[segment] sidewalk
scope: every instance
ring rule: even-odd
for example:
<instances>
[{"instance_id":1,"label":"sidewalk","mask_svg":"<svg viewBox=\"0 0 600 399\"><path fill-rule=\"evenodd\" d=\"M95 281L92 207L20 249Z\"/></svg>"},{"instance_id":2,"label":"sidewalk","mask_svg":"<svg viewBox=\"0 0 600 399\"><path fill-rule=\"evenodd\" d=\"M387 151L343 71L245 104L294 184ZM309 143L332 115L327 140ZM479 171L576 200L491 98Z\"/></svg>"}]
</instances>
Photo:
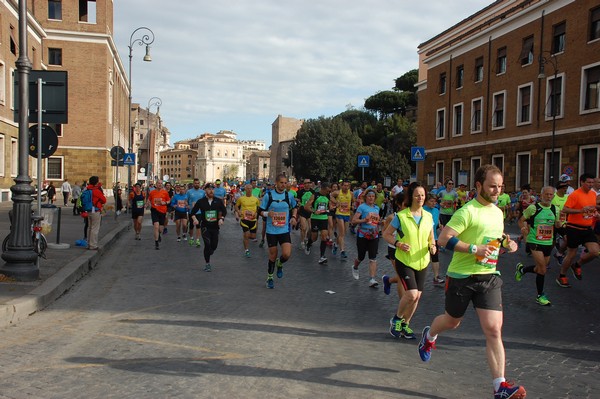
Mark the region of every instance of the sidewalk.
<instances>
[{"instance_id":1,"label":"sidewalk","mask_svg":"<svg viewBox=\"0 0 600 399\"><path fill-rule=\"evenodd\" d=\"M0 279L0 328L13 324L46 307L68 290L80 279L96 266L104 252L123 234L127 232L131 222L128 214L121 214L115 221L115 214L111 211L104 215L99 235L99 251L89 251L82 247L75 246L75 241L83 238L84 220L79 216L73 215L71 206L67 207L62 207L60 243L70 245L69 249L54 249L49 247L46 252L47 259L40 259L40 277L37 281L29 282L19 282L4 278ZM9 234L10 228L8 213L12 208L12 202L1 202L0 207L0 239L3 240ZM49 244L56 244L56 219L52 227L52 232L46 237ZM35 209L37 203L33 202L31 206Z\"/></svg>"}]
</instances>

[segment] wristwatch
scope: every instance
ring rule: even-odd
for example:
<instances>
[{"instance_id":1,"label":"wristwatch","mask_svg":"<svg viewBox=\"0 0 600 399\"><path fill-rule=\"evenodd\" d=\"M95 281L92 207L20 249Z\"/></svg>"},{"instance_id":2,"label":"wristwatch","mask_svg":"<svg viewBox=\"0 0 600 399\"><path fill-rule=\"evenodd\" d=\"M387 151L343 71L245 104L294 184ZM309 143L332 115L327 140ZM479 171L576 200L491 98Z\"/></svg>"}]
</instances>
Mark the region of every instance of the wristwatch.
<instances>
[{"instance_id":1,"label":"wristwatch","mask_svg":"<svg viewBox=\"0 0 600 399\"><path fill-rule=\"evenodd\" d=\"M477 250L477 246L473 244L470 244L469 248L469 252L472 254L476 254Z\"/></svg>"}]
</instances>

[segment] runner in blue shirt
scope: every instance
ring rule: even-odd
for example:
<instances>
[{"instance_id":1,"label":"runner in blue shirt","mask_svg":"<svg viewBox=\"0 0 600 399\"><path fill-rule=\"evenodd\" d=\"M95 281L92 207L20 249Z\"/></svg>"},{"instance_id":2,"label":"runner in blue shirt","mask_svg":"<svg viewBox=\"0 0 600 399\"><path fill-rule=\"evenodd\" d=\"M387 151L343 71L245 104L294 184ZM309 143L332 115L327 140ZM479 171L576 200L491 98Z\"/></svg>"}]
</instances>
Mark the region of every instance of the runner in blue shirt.
<instances>
[{"instance_id":1,"label":"runner in blue shirt","mask_svg":"<svg viewBox=\"0 0 600 399\"><path fill-rule=\"evenodd\" d=\"M377 287L378 283L375 278L377 270L377 265L376 260L379 240L378 237L380 219L379 214L380 209L375 203L376 192L370 188L365 190L364 199L365 202L359 205L352 219L352 223L357 225L356 231L357 239L357 258L355 259L352 271L353 276L357 281L359 277L358 265L364 260L367 251L369 255L369 267L370 277L369 286L373 288Z\"/></svg>"},{"instance_id":2,"label":"runner in blue shirt","mask_svg":"<svg viewBox=\"0 0 600 399\"><path fill-rule=\"evenodd\" d=\"M193 179L193 187L187 191L187 197L188 211L192 209L198 200L204 198L206 195L204 190L200 188L200 182L198 178ZM190 211L189 218L189 245L193 247L194 243L197 247L201 247L201 232L199 226L195 226L191 218L193 216ZM194 227L196 228L194 233Z\"/></svg>"},{"instance_id":3,"label":"runner in blue shirt","mask_svg":"<svg viewBox=\"0 0 600 399\"><path fill-rule=\"evenodd\" d=\"M288 260L291 255L291 245L290 226L295 227L297 220L297 204L295 198L286 191L287 177L282 174L277 176L275 189L268 191L262 199L260 210L261 215L266 218L266 237L269 250L268 273L268 277L266 282L267 288L274 289L273 274L277 266L277 278L283 278L283 264ZM277 245L281 245L281 256L277 258L278 252Z\"/></svg>"},{"instance_id":4,"label":"runner in blue shirt","mask_svg":"<svg viewBox=\"0 0 600 399\"><path fill-rule=\"evenodd\" d=\"M187 203L187 195L185 191L185 187L176 184L175 189L175 193L171 199L170 205L174 210L174 219L176 227L177 238L177 242L181 242L181 234L183 231L183 240L186 241L187 227L188 212Z\"/></svg>"},{"instance_id":5,"label":"runner in blue shirt","mask_svg":"<svg viewBox=\"0 0 600 399\"><path fill-rule=\"evenodd\" d=\"M223 187L221 185L221 181L222 180L218 179L215 181L214 196L214 197L218 198L222 200L225 206L227 206L227 190Z\"/></svg>"}]
</instances>

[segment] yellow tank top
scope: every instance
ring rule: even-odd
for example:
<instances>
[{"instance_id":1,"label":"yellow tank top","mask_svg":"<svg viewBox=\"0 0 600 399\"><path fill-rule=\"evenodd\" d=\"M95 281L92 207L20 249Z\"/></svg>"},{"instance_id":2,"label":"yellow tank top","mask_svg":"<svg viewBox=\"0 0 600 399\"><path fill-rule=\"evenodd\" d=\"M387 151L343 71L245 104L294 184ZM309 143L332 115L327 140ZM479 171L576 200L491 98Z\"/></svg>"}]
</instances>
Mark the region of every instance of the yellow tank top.
<instances>
[{"instance_id":1,"label":"yellow tank top","mask_svg":"<svg viewBox=\"0 0 600 399\"><path fill-rule=\"evenodd\" d=\"M337 200L338 200L338 205L336 211L336 215L350 216L351 212L352 197L352 193L350 190L344 194L342 190L339 192Z\"/></svg>"}]
</instances>

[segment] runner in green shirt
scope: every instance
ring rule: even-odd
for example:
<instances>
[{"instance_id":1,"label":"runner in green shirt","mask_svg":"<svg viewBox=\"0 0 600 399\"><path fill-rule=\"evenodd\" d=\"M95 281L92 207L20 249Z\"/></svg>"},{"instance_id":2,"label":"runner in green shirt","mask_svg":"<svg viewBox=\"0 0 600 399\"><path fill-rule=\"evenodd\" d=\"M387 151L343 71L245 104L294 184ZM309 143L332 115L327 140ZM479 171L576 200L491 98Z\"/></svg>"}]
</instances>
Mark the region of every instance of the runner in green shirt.
<instances>
[{"instance_id":1,"label":"runner in green shirt","mask_svg":"<svg viewBox=\"0 0 600 399\"><path fill-rule=\"evenodd\" d=\"M327 259L325 256L325 252L327 247L329 201L330 184L322 181L319 193L311 195L304 208L312 211L311 220L311 232L306 247L306 253L310 255L311 244L317 240L317 233L320 233L320 258L318 262L319 264L323 264L327 263Z\"/></svg>"},{"instance_id":2,"label":"runner in green shirt","mask_svg":"<svg viewBox=\"0 0 600 399\"><path fill-rule=\"evenodd\" d=\"M456 212L440 234L438 243L448 250L454 251L448 270L445 306L446 312L436 317L431 326L424 328L418 350L422 361L429 361L438 334L459 327L470 302L474 304L486 341L486 352L493 381L495 397L518 399L524 398L526 394L524 387L508 384L504 376L505 368L505 354L501 332L503 320L502 295L501 290L502 282L496 269L500 244L512 252L517 251L517 244L507 236L503 235L503 216L501 211L494 205L498 198L503 182L502 172L495 165L485 165L476 170L474 180L478 196Z\"/></svg>"}]
</instances>

